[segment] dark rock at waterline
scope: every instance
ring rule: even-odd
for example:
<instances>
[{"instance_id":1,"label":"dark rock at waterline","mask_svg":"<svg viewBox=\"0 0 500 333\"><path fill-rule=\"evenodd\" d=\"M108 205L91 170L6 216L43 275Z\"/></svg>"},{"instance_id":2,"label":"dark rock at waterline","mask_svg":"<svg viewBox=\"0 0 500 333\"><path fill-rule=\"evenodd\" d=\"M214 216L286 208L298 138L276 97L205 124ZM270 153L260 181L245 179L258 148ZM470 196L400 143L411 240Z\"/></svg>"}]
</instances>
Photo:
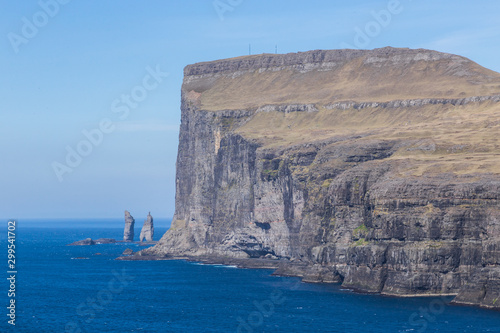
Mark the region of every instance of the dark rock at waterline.
<instances>
[{"instance_id":1,"label":"dark rock at waterline","mask_svg":"<svg viewBox=\"0 0 500 333\"><path fill-rule=\"evenodd\" d=\"M118 242L114 239L108 238L102 238L95 240L90 239L92 238L86 238L86 239L74 242L75 243L67 244L70 246L83 246L87 245L106 244L112 244Z\"/></svg>"},{"instance_id":2,"label":"dark rock at waterline","mask_svg":"<svg viewBox=\"0 0 500 333\"><path fill-rule=\"evenodd\" d=\"M118 242L114 239L108 238L102 238L95 240L95 244L110 244Z\"/></svg>"},{"instance_id":3,"label":"dark rock at waterline","mask_svg":"<svg viewBox=\"0 0 500 333\"><path fill-rule=\"evenodd\" d=\"M95 245L95 242L90 238L86 238L86 239L74 242L70 244L67 245L69 246L80 246Z\"/></svg>"},{"instance_id":4,"label":"dark rock at waterline","mask_svg":"<svg viewBox=\"0 0 500 333\"><path fill-rule=\"evenodd\" d=\"M134 253L132 249L127 248L127 249L123 251L122 255L132 255Z\"/></svg>"}]
</instances>

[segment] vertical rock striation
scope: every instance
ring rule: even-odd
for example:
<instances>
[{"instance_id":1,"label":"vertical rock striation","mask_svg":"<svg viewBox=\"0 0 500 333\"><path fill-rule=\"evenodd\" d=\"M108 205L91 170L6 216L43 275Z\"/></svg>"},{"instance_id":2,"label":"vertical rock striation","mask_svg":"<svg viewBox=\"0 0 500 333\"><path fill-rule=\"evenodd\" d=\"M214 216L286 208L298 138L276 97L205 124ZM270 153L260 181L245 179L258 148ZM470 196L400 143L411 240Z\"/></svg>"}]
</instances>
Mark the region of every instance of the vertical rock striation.
<instances>
[{"instance_id":1,"label":"vertical rock striation","mask_svg":"<svg viewBox=\"0 0 500 333\"><path fill-rule=\"evenodd\" d=\"M153 218L149 212L146 220L145 220L140 234L139 241L142 242L145 240L148 242L154 241L153 240L154 233Z\"/></svg>"},{"instance_id":2,"label":"vertical rock striation","mask_svg":"<svg viewBox=\"0 0 500 333\"><path fill-rule=\"evenodd\" d=\"M155 247L142 251L142 255L225 258L269 258L279 265L278 273L302 276L307 281L342 282L345 287L391 295L457 295L454 302L500 309L500 138L500 74L486 69L463 57L433 51L385 48L370 51L354 50L315 51L295 54L250 56L186 66L182 95L182 111L177 162L176 205L172 226Z\"/></svg>"},{"instance_id":3,"label":"vertical rock striation","mask_svg":"<svg viewBox=\"0 0 500 333\"><path fill-rule=\"evenodd\" d=\"M131 242L134 241L134 229L135 221L128 211L125 211L125 222L124 235L123 240L127 242Z\"/></svg>"}]
</instances>

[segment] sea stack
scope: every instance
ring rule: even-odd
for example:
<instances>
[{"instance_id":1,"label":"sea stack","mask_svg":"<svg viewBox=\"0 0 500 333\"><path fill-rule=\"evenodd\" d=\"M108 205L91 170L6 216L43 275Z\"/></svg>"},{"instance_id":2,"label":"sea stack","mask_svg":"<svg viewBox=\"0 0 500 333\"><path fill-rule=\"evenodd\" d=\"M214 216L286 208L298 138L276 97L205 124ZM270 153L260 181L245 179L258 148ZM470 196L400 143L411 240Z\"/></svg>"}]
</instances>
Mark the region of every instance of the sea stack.
<instances>
[{"instance_id":1,"label":"sea stack","mask_svg":"<svg viewBox=\"0 0 500 333\"><path fill-rule=\"evenodd\" d=\"M153 218L149 212L147 218L145 221L140 234L140 238L139 241L142 242L144 238L147 242L151 242L153 240L154 230L153 222Z\"/></svg>"},{"instance_id":2,"label":"sea stack","mask_svg":"<svg viewBox=\"0 0 500 333\"><path fill-rule=\"evenodd\" d=\"M123 240L127 242L135 240L134 239L134 227L135 221L134 219L128 211L125 211L125 223L124 236Z\"/></svg>"}]
</instances>

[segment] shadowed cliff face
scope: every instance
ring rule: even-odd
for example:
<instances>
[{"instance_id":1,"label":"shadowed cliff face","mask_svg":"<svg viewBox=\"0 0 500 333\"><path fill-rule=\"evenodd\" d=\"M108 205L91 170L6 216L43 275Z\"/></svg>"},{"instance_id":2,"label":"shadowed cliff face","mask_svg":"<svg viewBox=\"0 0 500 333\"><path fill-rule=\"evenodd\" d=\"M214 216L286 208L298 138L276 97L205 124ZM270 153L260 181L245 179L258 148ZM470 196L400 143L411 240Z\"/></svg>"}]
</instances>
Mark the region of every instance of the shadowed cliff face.
<instances>
[{"instance_id":1,"label":"shadowed cliff face","mask_svg":"<svg viewBox=\"0 0 500 333\"><path fill-rule=\"evenodd\" d=\"M370 51L315 51L297 54L252 56L187 66L182 91L182 117L177 165L176 208L172 226L156 246L142 253L147 254L196 257L267 258L281 263L277 273L302 276L306 281L342 282L344 286L364 291L398 295L457 295L456 302L500 308L500 222L500 97L500 74L485 69L465 58L431 51L386 48Z\"/></svg>"}]
</instances>

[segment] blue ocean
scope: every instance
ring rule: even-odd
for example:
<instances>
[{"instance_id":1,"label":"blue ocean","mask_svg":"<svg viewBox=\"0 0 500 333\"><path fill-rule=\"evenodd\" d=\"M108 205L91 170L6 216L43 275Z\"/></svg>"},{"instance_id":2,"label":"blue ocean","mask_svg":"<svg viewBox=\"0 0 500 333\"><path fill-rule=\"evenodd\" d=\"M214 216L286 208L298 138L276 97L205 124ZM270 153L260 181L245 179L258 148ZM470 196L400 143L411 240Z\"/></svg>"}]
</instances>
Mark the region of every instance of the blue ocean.
<instances>
[{"instance_id":1,"label":"blue ocean","mask_svg":"<svg viewBox=\"0 0 500 333\"><path fill-rule=\"evenodd\" d=\"M245 269L180 261L122 261L114 260L127 248L140 249L140 245L119 243L88 246L66 246L72 242L86 238L123 238L123 220L18 220L16 231L16 241L15 326L8 324L8 291L10 287L7 263L7 221L0 232L0 247L4 252L3 278L0 287L4 305L0 332L253 332L500 332L500 312L474 308L449 305L450 298L397 298L358 294L342 289L339 285L302 283L298 278L272 276L270 270ZM155 219L155 240L159 239L168 228L170 221Z\"/></svg>"}]
</instances>

